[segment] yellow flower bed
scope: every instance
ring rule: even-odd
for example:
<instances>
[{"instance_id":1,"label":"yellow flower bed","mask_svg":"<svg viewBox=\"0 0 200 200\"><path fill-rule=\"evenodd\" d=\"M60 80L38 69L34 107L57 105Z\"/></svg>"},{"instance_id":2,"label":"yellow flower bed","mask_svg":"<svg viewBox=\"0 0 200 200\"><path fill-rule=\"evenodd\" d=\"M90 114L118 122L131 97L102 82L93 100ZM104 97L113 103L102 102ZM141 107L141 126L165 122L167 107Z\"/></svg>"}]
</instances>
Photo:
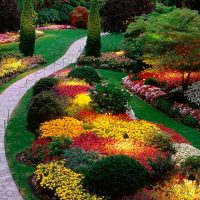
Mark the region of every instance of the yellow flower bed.
<instances>
[{"instance_id":1,"label":"yellow flower bed","mask_svg":"<svg viewBox=\"0 0 200 200\"><path fill-rule=\"evenodd\" d=\"M91 122L92 127L91 132L94 132L103 137L106 137L118 139L128 138L132 139L145 143L150 139L156 134L161 132L161 130L155 125L151 123L146 121L140 120L129 121L117 120L113 117L108 115L99 115L95 120Z\"/></svg>"},{"instance_id":2,"label":"yellow flower bed","mask_svg":"<svg viewBox=\"0 0 200 200\"><path fill-rule=\"evenodd\" d=\"M85 110L92 110L91 106L89 104L91 101L91 99L89 95L87 94L78 94L80 95L76 95L74 99L72 100L70 105L69 106L67 110L68 115L73 116L71 117L76 117L76 115L77 113L82 111Z\"/></svg>"},{"instance_id":3,"label":"yellow flower bed","mask_svg":"<svg viewBox=\"0 0 200 200\"><path fill-rule=\"evenodd\" d=\"M20 60L15 58L5 58L0 64L0 77L3 77L14 73L23 71L27 69L27 65L25 63L24 64L20 58Z\"/></svg>"},{"instance_id":4,"label":"yellow flower bed","mask_svg":"<svg viewBox=\"0 0 200 200\"><path fill-rule=\"evenodd\" d=\"M64 167L64 163L65 162L62 161L58 162L52 162L48 164L42 164L38 165L35 172L34 173L36 176L36 180L39 181L41 187L45 189L49 189L55 191L55 195L61 200L102 200L102 198L94 196L92 196L84 190L83 186L82 186L81 182L84 177L82 174L79 174L74 172L70 169Z\"/></svg>"},{"instance_id":5,"label":"yellow flower bed","mask_svg":"<svg viewBox=\"0 0 200 200\"><path fill-rule=\"evenodd\" d=\"M86 131L83 128L83 122L80 121L70 117L65 117L61 119L57 119L41 124L40 131L40 137L44 138L45 137L59 137L63 136L72 138L80 135Z\"/></svg>"},{"instance_id":6,"label":"yellow flower bed","mask_svg":"<svg viewBox=\"0 0 200 200\"><path fill-rule=\"evenodd\" d=\"M83 80L73 78L75 79L73 79L69 78L71 79L68 79L62 82L62 84L69 85L79 85L88 86L90 85Z\"/></svg>"}]
</instances>

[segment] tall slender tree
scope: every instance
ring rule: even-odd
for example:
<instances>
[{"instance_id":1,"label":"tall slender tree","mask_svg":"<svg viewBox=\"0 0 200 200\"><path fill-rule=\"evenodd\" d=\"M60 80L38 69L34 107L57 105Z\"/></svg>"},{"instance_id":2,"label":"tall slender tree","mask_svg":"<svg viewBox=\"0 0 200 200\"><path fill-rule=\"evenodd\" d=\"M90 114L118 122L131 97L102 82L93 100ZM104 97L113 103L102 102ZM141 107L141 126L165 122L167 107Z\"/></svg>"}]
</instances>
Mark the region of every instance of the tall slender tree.
<instances>
[{"instance_id":1,"label":"tall slender tree","mask_svg":"<svg viewBox=\"0 0 200 200\"><path fill-rule=\"evenodd\" d=\"M24 0L24 3L21 15L20 32L20 41L19 48L20 52L24 54L26 56L32 56L34 52L35 40L35 25L37 17L36 13L34 10L34 0Z\"/></svg>"},{"instance_id":2,"label":"tall slender tree","mask_svg":"<svg viewBox=\"0 0 200 200\"><path fill-rule=\"evenodd\" d=\"M100 37L101 32L101 28L100 11L99 0L91 0L90 15L89 13L88 26L87 38L86 47L86 56L91 56L98 57L100 56L101 44L101 35Z\"/></svg>"}]
</instances>

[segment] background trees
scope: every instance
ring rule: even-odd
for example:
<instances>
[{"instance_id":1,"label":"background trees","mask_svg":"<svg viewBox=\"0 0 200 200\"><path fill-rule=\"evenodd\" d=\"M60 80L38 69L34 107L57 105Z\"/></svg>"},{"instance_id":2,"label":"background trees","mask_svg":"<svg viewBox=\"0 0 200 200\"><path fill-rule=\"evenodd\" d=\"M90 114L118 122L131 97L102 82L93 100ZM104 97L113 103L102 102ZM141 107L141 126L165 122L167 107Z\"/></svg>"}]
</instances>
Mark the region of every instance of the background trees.
<instances>
[{"instance_id":1,"label":"background trees","mask_svg":"<svg viewBox=\"0 0 200 200\"><path fill-rule=\"evenodd\" d=\"M15 0L0 0L0 32L3 33L9 31L17 31L19 28L19 13L17 9L17 6Z\"/></svg>"},{"instance_id":2,"label":"background trees","mask_svg":"<svg viewBox=\"0 0 200 200\"><path fill-rule=\"evenodd\" d=\"M153 7L152 6L151 0L106 0L101 9L102 23L104 31L115 32L121 32L125 31L130 22L134 21L135 16L138 16L143 14L147 14L151 12Z\"/></svg>"}]
</instances>

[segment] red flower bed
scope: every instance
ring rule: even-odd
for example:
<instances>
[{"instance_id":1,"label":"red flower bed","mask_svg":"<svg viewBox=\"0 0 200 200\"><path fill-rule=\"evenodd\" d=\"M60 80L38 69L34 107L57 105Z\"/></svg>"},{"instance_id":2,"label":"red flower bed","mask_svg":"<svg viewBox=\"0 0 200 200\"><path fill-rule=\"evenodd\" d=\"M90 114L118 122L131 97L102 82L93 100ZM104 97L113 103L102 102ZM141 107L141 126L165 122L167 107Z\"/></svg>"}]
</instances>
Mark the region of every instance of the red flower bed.
<instances>
[{"instance_id":1,"label":"red flower bed","mask_svg":"<svg viewBox=\"0 0 200 200\"><path fill-rule=\"evenodd\" d=\"M63 96L67 96L72 98L79 94L83 93L87 93L90 88L91 88L90 86L78 85L66 85L62 83L58 84L55 88L55 90L59 95Z\"/></svg>"},{"instance_id":2,"label":"red flower bed","mask_svg":"<svg viewBox=\"0 0 200 200\"><path fill-rule=\"evenodd\" d=\"M132 140L127 140L125 139L121 140L106 138L100 137L93 133L89 133L90 132L87 133L75 138L74 141L73 146L77 148L81 148L87 151L97 151L102 154L105 155L126 155L134 158L137 160L144 166L149 170L151 170L151 169L147 162L149 158L155 160L160 153L163 157L166 157L166 153L162 153L160 150L150 146L147 146L143 144L136 143Z\"/></svg>"},{"instance_id":3,"label":"red flower bed","mask_svg":"<svg viewBox=\"0 0 200 200\"><path fill-rule=\"evenodd\" d=\"M182 77L180 72L175 70L166 70L158 72L152 72L147 70L147 71L140 72L138 75L138 78L142 80L145 79L150 78L152 77L157 79L161 84L164 83L167 90L181 86L181 83ZM191 75L190 81L189 84L191 84L200 80L200 72L193 72Z\"/></svg>"},{"instance_id":4,"label":"red flower bed","mask_svg":"<svg viewBox=\"0 0 200 200\"><path fill-rule=\"evenodd\" d=\"M50 26L38 27L37 30L57 30L70 29L74 29L76 28L70 25L48 25Z\"/></svg>"}]
</instances>

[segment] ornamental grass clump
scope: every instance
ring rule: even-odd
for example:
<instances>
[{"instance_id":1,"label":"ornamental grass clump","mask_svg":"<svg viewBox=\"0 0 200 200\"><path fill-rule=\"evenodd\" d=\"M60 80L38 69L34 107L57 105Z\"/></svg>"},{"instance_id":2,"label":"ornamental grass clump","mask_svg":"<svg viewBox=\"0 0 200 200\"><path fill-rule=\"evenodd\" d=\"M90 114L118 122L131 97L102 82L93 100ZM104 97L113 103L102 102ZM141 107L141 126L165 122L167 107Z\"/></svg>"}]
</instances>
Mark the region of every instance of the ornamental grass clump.
<instances>
[{"instance_id":1,"label":"ornamental grass clump","mask_svg":"<svg viewBox=\"0 0 200 200\"><path fill-rule=\"evenodd\" d=\"M98 112L103 113L109 113L116 114L125 112L127 110L128 102L130 98L130 94L126 91L115 86L116 85L108 84L97 84L99 85L95 85L89 92L90 92L90 96L92 100L90 105Z\"/></svg>"},{"instance_id":2,"label":"ornamental grass clump","mask_svg":"<svg viewBox=\"0 0 200 200\"><path fill-rule=\"evenodd\" d=\"M133 159L126 156L119 155L117 156L112 156L105 158L101 159L101 160L96 162L87 172L83 181L85 188L88 188L90 192L94 193L98 195L109 196L111 200L119 199L123 196L135 193L139 189L146 185L148 182L148 174L146 170L140 163Z\"/></svg>"}]
</instances>

